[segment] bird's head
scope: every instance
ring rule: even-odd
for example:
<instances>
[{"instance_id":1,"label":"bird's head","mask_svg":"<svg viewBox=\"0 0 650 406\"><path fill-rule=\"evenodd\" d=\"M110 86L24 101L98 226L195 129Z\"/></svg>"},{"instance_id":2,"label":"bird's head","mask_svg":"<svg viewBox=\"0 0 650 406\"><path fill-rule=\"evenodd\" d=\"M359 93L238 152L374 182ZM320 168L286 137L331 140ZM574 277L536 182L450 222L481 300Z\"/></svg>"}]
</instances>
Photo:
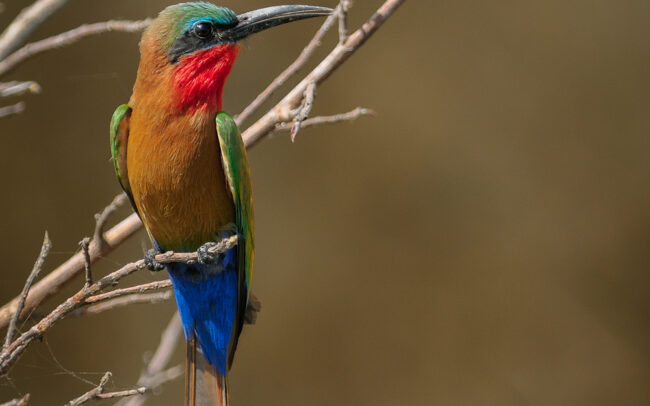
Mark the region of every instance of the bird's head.
<instances>
[{"instance_id":1,"label":"bird's head","mask_svg":"<svg viewBox=\"0 0 650 406\"><path fill-rule=\"evenodd\" d=\"M169 6L161 12L144 33L141 43L141 51L142 57L138 77L145 69L147 76L153 77L162 75L171 80L175 93L176 107L181 110L207 109L211 111L219 111L221 107L221 96L226 78L230 71L238 52L238 42L250 35L278 25L307 18L328 15L333 10L323 7L295 5L274 6L239 14L227 8L204 2L189 2Z\"/></svg>"}]
</instances>

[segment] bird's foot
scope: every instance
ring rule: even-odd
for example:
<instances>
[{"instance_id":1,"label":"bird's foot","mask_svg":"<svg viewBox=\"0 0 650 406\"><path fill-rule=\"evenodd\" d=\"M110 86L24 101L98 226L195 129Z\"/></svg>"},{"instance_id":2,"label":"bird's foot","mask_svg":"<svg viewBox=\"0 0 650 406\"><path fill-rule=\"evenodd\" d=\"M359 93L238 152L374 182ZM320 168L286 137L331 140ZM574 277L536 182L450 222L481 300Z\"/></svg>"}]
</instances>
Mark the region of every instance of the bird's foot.
<instances>
[{"instance_id":1,"label":"bird's foot","mask_svg":"<svg viewBox=\"0 0 650 406\"><path fill-rule=\"evenodd\" d=\"M155 256L161 253L159 250L153 248L146 251L144 255L144 261L147 268L151 271L157 272L162 270L166 267L155 260Z\"/></svg>"},{"instance_id":2,"label":"bird's foot","mask_svg":"<svg viewBox=\"0 0 650 406\"><path fill-rule=\"evenodd\" d=\"M213 264L216 260L220 254L216 253L212 253L208 250L218 244L214 242L207 242L199 247L197 251L198 259L197 257L199 263L204 265Z\"/></svg>"}]
</instances>

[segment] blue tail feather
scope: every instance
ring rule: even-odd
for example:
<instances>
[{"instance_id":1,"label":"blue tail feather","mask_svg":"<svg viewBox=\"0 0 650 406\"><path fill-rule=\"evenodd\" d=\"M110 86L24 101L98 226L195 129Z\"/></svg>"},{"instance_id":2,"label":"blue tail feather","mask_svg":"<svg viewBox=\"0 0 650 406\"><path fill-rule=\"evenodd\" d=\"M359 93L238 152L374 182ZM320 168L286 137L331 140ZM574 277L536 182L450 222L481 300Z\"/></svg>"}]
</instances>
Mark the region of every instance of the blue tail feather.
<instances>
[{"instance_id":1,"label":"blue tail feather","mask_svg":"<svg viewBox=\"0 0 650 406\"><path fill-rule=\"evenodd\" d=\"M227 370L229 346L237 310L238 278L235 259L236 253L235 249L231 249L217 259L217 263L209 265L177 263L168 264L167 268L174 288L177 303L184 329L186 339L190 339L195 332L201 350L209 363L224 376Z\"/></svg>"}]
</instances>

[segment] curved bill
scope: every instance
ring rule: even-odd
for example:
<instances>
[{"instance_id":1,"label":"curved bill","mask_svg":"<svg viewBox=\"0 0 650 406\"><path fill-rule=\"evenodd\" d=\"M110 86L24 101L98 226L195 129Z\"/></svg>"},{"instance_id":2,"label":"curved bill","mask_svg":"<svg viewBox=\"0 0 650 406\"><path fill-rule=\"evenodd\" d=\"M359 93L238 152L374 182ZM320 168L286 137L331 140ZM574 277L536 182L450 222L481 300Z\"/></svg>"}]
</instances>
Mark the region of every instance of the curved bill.
<instances>
[{"instance_id":1,"label":"curved bill","mask_svg":"<svg viewBox=\"0 0 650 406\"><path fill-rule=\"evenodd\" d=\"M220 36L222 40L233 41L238 41L250 35L275 26L303 19L330 15L333 10L326 7L299 5L284 5L268 7L244 13L237 16L238 20L237 24L220 32Z\"/></svg>"}]
</instances>

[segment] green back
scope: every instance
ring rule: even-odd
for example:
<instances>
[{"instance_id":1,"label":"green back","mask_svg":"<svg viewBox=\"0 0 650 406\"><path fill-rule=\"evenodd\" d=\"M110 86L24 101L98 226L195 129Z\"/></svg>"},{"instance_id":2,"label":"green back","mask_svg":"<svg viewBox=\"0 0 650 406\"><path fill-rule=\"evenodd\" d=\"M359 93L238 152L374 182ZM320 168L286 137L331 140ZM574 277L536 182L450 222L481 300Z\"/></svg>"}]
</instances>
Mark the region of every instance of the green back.
<instances>
[{"instance_id":1,"label":"green back","mask_svg":"<svg viewBox=\"0 0 650 406\"><path fill-rule=\"evenodd\" d=\"M132 194L129 183L126 157L129 131L129 122L132 110L127 104L121 104L115 111L112 117L110 125L110 140L111 152L115 173L122 188L129 198L135 212L138 213Z\"/></svg>"},{"instance_id":2,"label":"green back","mask_svg":"<svg viewBox=\"0 0 650 406\"><path fill-rule=\"evenodd\" d=\"M240 236L237 247L238 273L238 295L236 323L232 332L235 344L243 326L244 316L248 302L254 256L254 220L250 173L246 149L234 120L227 113L221 112L217 114L216 121L217 132L220 146L224 171L234 201L237 229ZM232 347L231 353L234 353L236 345ZM230 357L231 364L234 357Z\"/></svg>"}]
</instances>

